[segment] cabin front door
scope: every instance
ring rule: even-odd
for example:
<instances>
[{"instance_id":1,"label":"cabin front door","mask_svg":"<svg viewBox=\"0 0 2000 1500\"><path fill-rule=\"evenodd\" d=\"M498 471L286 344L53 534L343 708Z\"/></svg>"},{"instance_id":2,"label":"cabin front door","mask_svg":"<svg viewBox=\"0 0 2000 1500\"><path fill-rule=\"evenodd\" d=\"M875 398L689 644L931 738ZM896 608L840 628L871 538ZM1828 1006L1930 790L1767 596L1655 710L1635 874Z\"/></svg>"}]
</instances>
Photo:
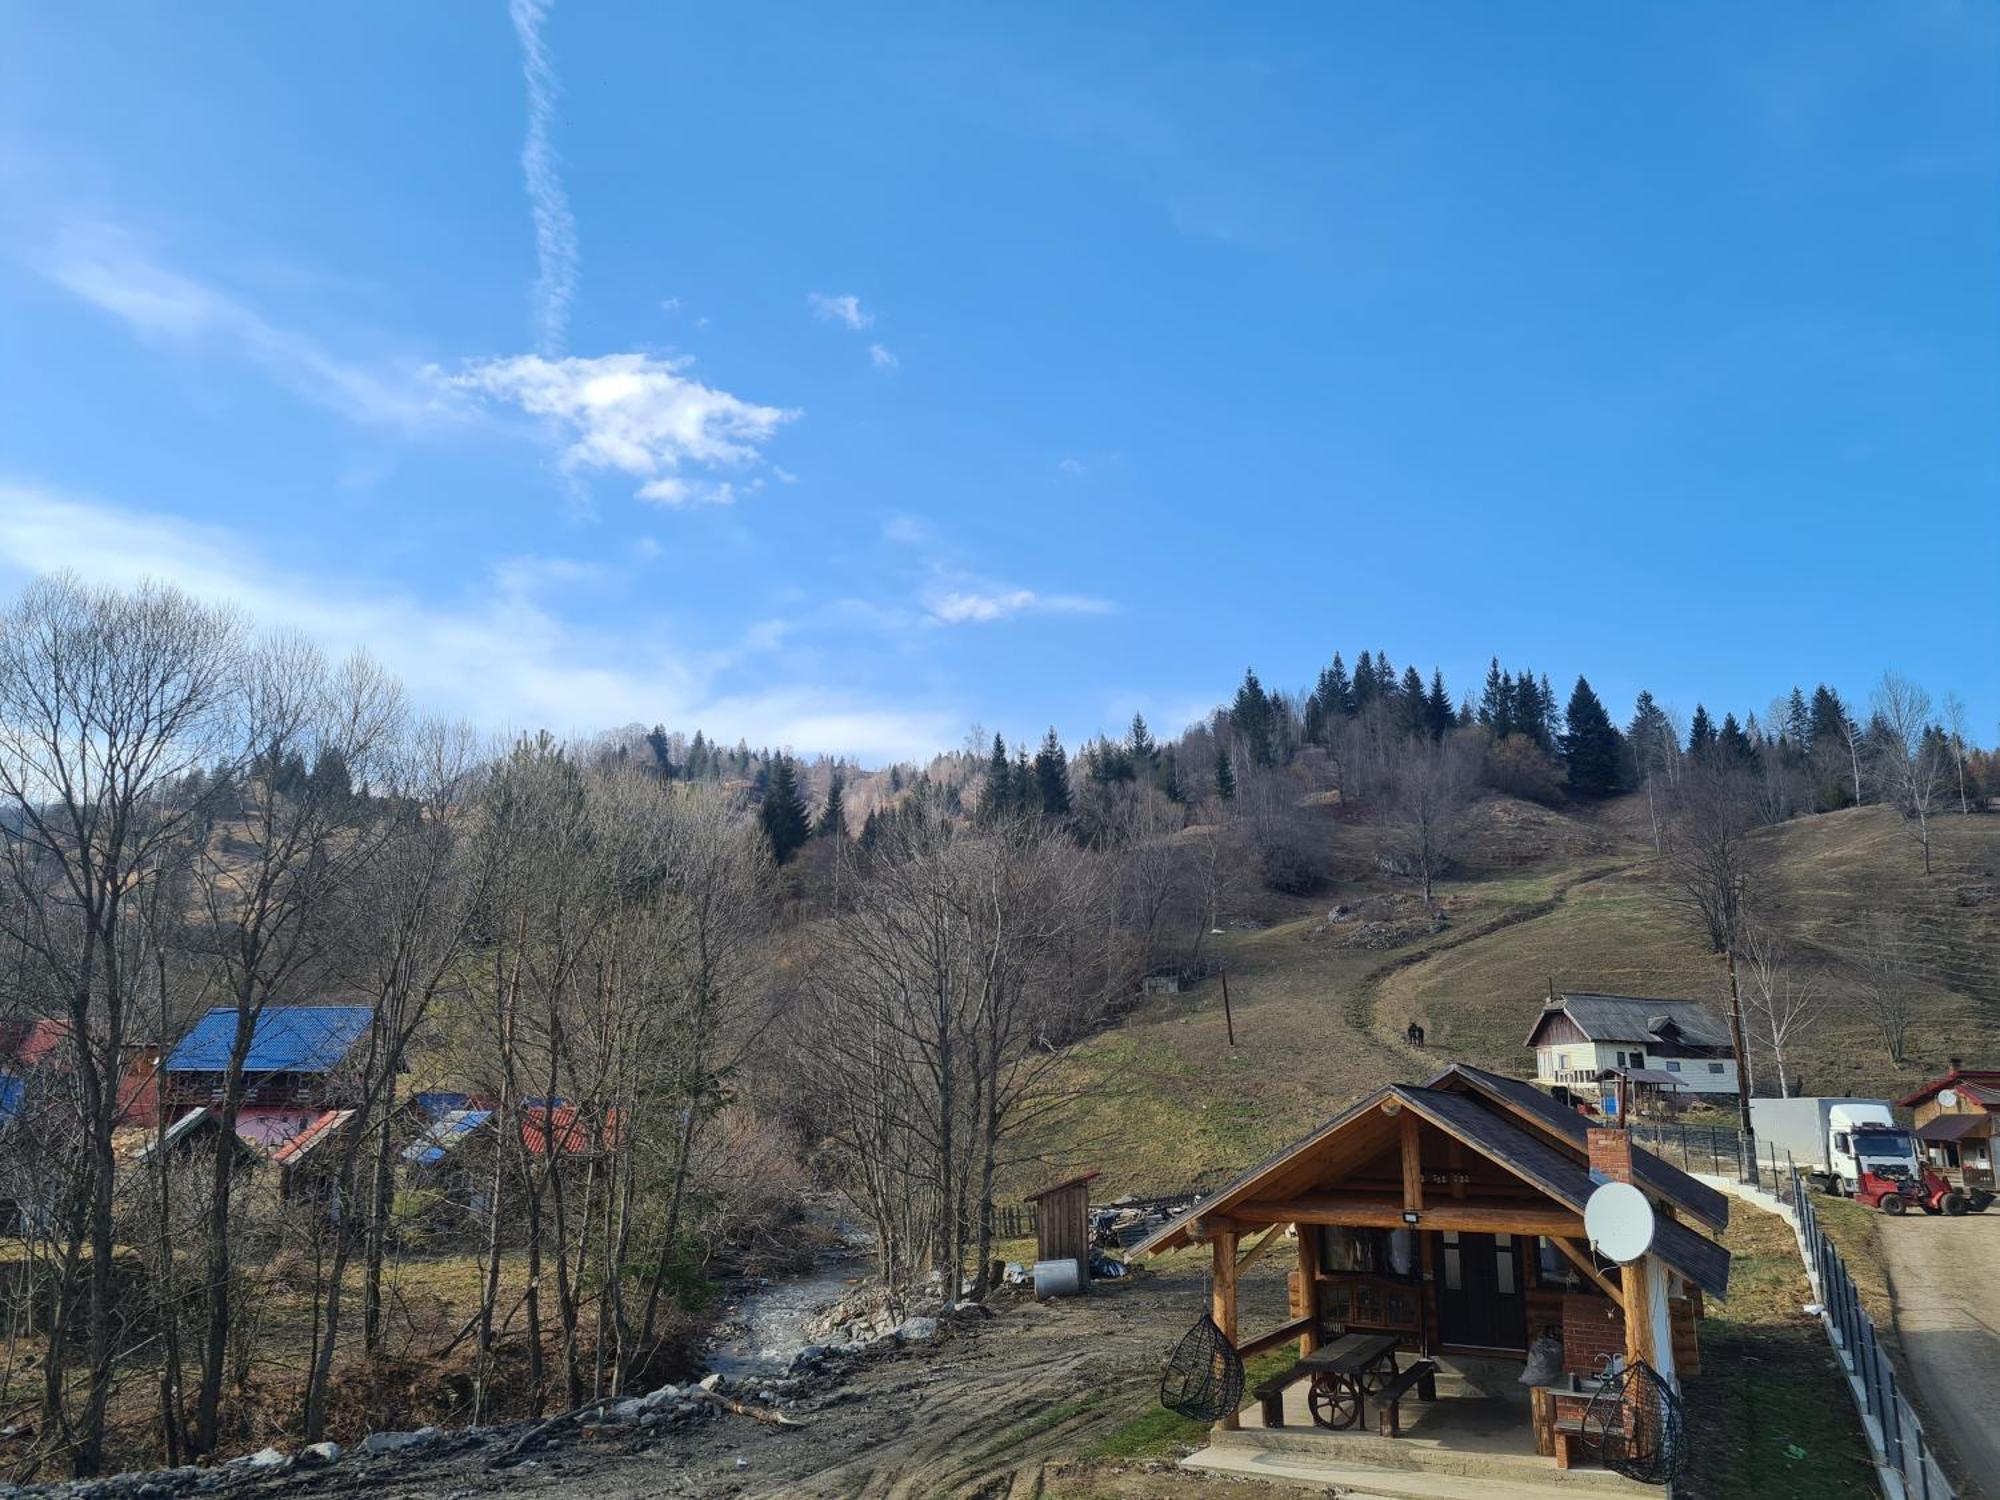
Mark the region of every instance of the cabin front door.
<instances>
[{"instance_id":1,"label":"cabin front door","mask_svg":"<svg viewBox=\"0 0 2000 1500\"><path fill-rule=\"evenodd\" d=\"M1521 1239L1511 1235L1442 1231L1438 1267L1440 1338L1444 1344L1509 1351L1527 1350L1526 1310L1520 1257Z\"/></svg>"}]
</instances>

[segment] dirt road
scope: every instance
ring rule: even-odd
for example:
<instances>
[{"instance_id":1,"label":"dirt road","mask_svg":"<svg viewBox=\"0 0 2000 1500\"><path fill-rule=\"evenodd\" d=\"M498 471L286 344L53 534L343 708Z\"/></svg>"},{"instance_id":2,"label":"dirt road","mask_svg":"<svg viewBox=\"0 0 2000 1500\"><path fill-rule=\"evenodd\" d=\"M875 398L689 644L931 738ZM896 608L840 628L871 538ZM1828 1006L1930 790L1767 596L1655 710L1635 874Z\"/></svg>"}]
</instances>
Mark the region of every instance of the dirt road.
<instances>
[{"instance_id":1,"label":"dirt road","mask_svg":"<svg viewBox=\"0 0 2000 1500\"><path fill-rule=\"evenodd\" d=\"M1155 1406L1155 1384L1163 1355L1199 1313L1205 1288L1200 1273L1185 1269L1165 1275L1141 1274L1084 1298L1046 1304L1021 1300L933 1345L861 1363L842 1383L794 1408L809 1428L787 1433L726 1416L634 1451L612 1442L572 1442L519 1468L490 1469L491 1448L385 1463L356 1462L274 1484L258 1493L412 1500L435 1497L591 1495L592 1500L637 1500L641 1497L839 1497L843 1500L1014 1500L1198 1494L1206 1500L1270 1491L1175 1470L1083 1475L1052 1465ZM1250 1331L1284 1321L1283 1269L1260 1265L1241 1284L1243 1324Z\"/></svg>"},{"instance_id":2,"label":"dirt road","mask_svg":"<svg viewBox=\"0 0 2000 1500\"><path fill-rule=\"evenodd\" d=\"M1957 1218L1916 1218L1882 1225L1876 1238L1889 1270L1898 1336L1926 1409L1958 1464L1956 1477L1964 1495L2000 1496L2000 1382L2000 1211Z\"/></svg>"}]
</instances>

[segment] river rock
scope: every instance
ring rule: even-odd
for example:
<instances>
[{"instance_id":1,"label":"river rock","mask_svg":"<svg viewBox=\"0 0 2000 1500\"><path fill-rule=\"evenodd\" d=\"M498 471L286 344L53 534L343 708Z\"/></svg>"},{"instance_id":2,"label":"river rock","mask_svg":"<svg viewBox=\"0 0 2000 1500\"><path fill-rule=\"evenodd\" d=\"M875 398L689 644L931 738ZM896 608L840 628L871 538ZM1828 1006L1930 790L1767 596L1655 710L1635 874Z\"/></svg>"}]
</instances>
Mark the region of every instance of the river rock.
<instances>
[{"instance_id":1,"label":"river rock","mask_svg":"<svg viewBox=\"0 0 2000 1500\"><path fill-rule=\"evenodd\" d=\"M235 1461L240 1465L264 1471L280 1470L291 1467L291 1458L282 1451L274 1447L267 1447Z\"/></svg>"},{"instance_id":2,"label":"river rock","mask_svg":"<svg viewBox=\"0 0 2000 1500\"><path fill-rule=\"evenodd\" d=\"M936 1317L920 1316L907 1319L894 1330L894 1336L897 1342L904 1345L934 1342L940 1335L940 1322Z\"/></svg>"},{"instance_id":3,"label":"river rock","mask_svg":"<svg viewBox=\"0 0 2000 1500\"><path fill-rule=\"evenodd\" d=\"M403 1432L378 1432L368 1434L362 1441L362 1450L371 1455L381 1455L427 1446L436 1440L440 1435L436 1427L426 1427L415 1431Z\"/></svg>"},{"instance_id":4,"label":"river rock","mask_svg":"<svg viewBox=\"0 0 2000 1500\"><path fill-rule=\"evenodd\" d=\"M637 1422L649 1409L646 1401L634 1398L619 1401L610 1408L610 1415L613 1420L623 1423Z\"/></svg>"},{"instance_id":5,"label":"river rock","mask_svg":"<svg viewBox=\"0 0 2000 1500\"><path fill-rule=\"evenodd\" d=\"M342 1450L339 1444L331 1441L325 1441L309 1445L297 1455L297 1460L302 1466L315 1467L322 1467L337 1463L342 1455Z\"/></svg>"},{"instance_id":6,"label":"river rock","mask_svg":"<svg viewBox=\"0 0 2000 1500\"><path fill-rule=\"evenodd\" d=\"M725 1377L719 1372L713 1372L700 1379L699 1388L705 1391L714 1392L719 1390L725 1383Z\"/></svg>"}]
</instances>

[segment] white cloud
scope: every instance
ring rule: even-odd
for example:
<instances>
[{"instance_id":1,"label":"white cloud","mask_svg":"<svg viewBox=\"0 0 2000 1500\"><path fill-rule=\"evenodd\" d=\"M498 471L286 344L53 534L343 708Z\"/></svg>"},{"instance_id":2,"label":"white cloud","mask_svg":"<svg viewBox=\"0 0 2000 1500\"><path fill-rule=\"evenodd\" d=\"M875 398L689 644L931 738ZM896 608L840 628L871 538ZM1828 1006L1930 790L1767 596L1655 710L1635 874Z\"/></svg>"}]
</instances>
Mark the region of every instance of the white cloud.
<instances>
[{"instance_id":1,"label":"white cloud","mask_svg":"<svg viewBox=\"0 0 2000 1500\"><path fill-rule=\"evenodd\" d=\"M1062 474L1069 477L1081 477L1088 472L1087 465L1082 461L1073 457L1065 457L1058 462L1057 467Z\"/></svg>"},{"instance_id":2,"label":"white cloud","mask_svg":"<svg viewBox=\"0 0 2000 1500\"><path fill-rule=\"evenodd\" d=\"M279 326L228 293L151 259L130 236L112 228L95 227L70 231L37 264L47 278L79 298L120 319L139 336L199 349L216 349L252 363L293 392L360 422L412 427L447 414L448 406L414 367L406 372L336 356L312 336Z\"/></svg>"},{"instance_id":3,"label":"white cloud","mask_svg":"<svg viewBox=\"0 0 2000 1500\"><path fill-rule=\"evenodd\" d=\"M677 315L681 310L682 305L679 296L662 299L659 305L662 311L671 315Z\"/></svg>"},{"instance_id":4,"label":"white cloud","mask_svg":"<svg viewBox=\"0 0 2000 1500\"><path fill-rule=\"evenodd\" d=\"M836 685L787 685L745 694L716 692L715 674L747 651L769 653L781 644L785 627L768 619L751 625L739 650L707 657L624 615L613 629L598 630L564 618L546 602L552 590L605 586L610 576L597 565L559 558L514 558L457 596L433 587L420 594L293 571L259 553L253 539L229 530L134 512L0 479L0 587L10 588L31 573L67 569L92 582L125 587L147 578L170 582L207 601L232 603L259 625L297 629L336 655L363 648L401 678L424 711L458 714L491 731L549 728L560 734L586 734L636 721L664 722L760 743L880 759L924 757L955 740L961 712L873 703Z\"/></svg>"},{"instance_id":5,"label":"white cloud","mask_svg":"<svg viewBox=\"0 0 2000 1500\"><path fill-rule=\"evenodd\" d=\"M862 308L859 298L853 294L832 295L816 292L808 295L808 302L816 317L824 321L839 322L851 330L859 331L873 325L874 316Z\"/></svg>"},{"instance_id":6,"label":"white cloud","mask_svg":"<svg viewBox=\"0 0 2000 1500\"><path fill-rule=\"evenodd\" d=\"M901 363L895 354L879 343L871 343L868 348L869 358L876 369L895 369Z\"/></svg>"},{"instance_id":7,"label":"white cloud","mask_svg":"<svg viewBox=\"0 0 2000 1500\"><path fill-rule=\"evenodd\" d=\"M691 479L678 471L687 464L712 468L749 466L759 461L761 447L797 412L748 402L685 377L686 359L658 359L636 353L550 360L534 354L474 362L458 375L440 377L452 389L505 402L552 423L567 435L561 461L565 470L613 470L643 481L636 493L642 500L672 506L694 503L731 503L737 496L732 485Z\"/></svg>"},{"instance_id":8,"label":"white cloud","mask_svg":"<svg viewBox=\"0 0 2000 1500\"><path fill-rule=\"evenodd\" d=\"M1113 607L1109 602L1084 596L1070 595L1043 595L1024 588L986 590L964 589L937 592L926 601L930 616L934 621L945 624L988 623L1023 614L1065 615L1110 613Z\"/></svg>"},{"instance_id":9,"label":"white cloud","mask_svg":"<svg viewBox=\"0 0 2000 1500\"><path fill-rule=\"evenodd\" d=\"M565 344L569 307L577 279L578 245L576 227L561 179L559 161L550 138L559 86L541 31L552 0L511 0L510 16L522 53L522 68L528 103L528 122L520 159L535 230L538 273L535 296L540 348L545 355L559 352Z\"/></svg>"}]
</instances>

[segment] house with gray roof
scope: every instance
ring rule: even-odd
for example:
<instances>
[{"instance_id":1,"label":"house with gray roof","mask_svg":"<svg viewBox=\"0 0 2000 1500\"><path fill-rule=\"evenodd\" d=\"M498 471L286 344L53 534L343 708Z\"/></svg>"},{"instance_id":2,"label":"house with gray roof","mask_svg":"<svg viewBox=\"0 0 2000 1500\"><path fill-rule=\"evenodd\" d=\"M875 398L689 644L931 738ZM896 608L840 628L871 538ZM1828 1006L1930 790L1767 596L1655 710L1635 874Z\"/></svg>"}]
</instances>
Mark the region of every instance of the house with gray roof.
<instances>
[{"instance_id":1,"label":"house with gray roof","mask_svg":"<svg viewBox=\"0 0 2000 1500\"><path fill-rule=\"evenodd\" d=\"M1736 1095L1737 1071L1727 1026L1703 1004L1695 1000L1565 992L1546 999L1525 1044L1536 1051L1538 1084L1592 1090L1606 1078L1622 1075L1631 1081L1700 1096Z\"/></svg>"}]
</instances>

